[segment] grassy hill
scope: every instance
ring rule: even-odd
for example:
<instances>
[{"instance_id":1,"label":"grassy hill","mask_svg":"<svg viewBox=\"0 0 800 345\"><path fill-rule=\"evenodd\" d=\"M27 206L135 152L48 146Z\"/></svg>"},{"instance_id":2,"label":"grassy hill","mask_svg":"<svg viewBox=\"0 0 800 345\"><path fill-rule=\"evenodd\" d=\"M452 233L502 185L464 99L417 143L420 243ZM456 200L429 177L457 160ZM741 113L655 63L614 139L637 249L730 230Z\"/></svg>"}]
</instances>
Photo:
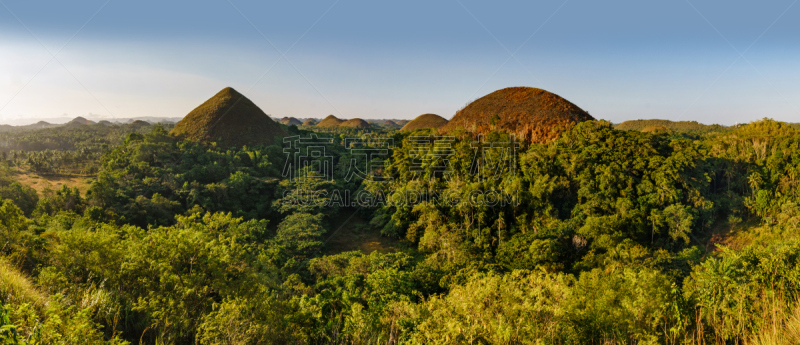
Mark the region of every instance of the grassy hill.
<instances>
[{"instance_id":1,"label":"grassy hill","mask_svg":"<svg viewBox=\"0 0 800 345\"><path fill-rule=\"evenodd\" d=\"M318 123L315 125L318 127L337 127L345 121L340 119L339 119L333 115L329 115Z\"/></svg>"},{"instance_id":2,"label":"grassy hill","mask_svg":"<svg viewBox=\"0 0 800 345\"><path fill-rule=\"evenodd\" d=\"M287 136L286 132L257 106L250 100L232 88L227 87L193 110L174 126L170 134L200 142L216 142L221 145L239 147L244 145L265 144L273 144L277 138Z\"/></svg>"},{"instance_id":3,"label":"grassy hill","mask_svg":"<svg viewBox=\"0 0 800 345\"><path fill-rule=\"evenodd\" d=\"M370 124L364 120L358 118L354 118L343 122L339 124L339 127L346 128L369 128Z\"/></svg>"}]
</instances>

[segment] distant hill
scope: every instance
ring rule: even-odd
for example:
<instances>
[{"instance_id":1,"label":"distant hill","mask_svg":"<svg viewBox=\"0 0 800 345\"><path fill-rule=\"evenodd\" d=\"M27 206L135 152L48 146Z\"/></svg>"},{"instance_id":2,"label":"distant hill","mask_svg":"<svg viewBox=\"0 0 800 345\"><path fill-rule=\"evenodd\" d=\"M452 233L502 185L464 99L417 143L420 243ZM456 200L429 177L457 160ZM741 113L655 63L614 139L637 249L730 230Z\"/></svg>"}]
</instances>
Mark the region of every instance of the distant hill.
<instances>
[{"instance_id":1,"label":"distant hill","mask_svg":"<svg viewBox=\"0 0 800 345\"><path fill-rule=\"evenodd\" d=\"M25 126L22 126L32 129L51 128L59 125L49 123L45 121L39 121L37 123Z\"/></svg>"},{"instance_id":2,"label":"distant hill","mask_svg":"<svg viewBox=\"0 0 800 345\"><path fill-rule=\"evenodd\" d=\"M410 131L422 129L440 128L449 122L444 118L438 115L429 113L420 115L413 120L405 124L401 129L401 131Z\"/></svg>"},{"instance_id":3,"label":"distant hill","mask_svg":"<svg viewBox=\"0 0 800 345\"><path fill-rule=\"evenodd\" d=\"M293 117L284 117L278 122L285 125L294 125L299 126L297 125L302 125L302 122L297 119Z\"/></svg>"},{"instance_id":4,"label":"distant hill","mask_svg":"<svg viewBox=\"0 0 800 345\"><path fill-rule=\"evenodd\" d=\"M276 138L280 138L288 135L277 124L249 99L230 87L226 87L215 95L193 110L174 126L170 134L177 136L204 143L217 142L221 145L239 147L244 145L267 144L273 144Z\"/></svg>"},{"instance_id":5,"label":"distant hill","mask_svg":"<svg viewBox=\"0 0 800 345\"><path fill-rule=\"evenodd\" d=\"M137 120L130 123L130 125L134 127L147 126L151 125L150 123L142 120Z\"/></svg>"},{"instance_id":6,"label":"distant hill","mask_svg":"<svg viewBox=\"0 0 800 345\"><path fill-rule=\"evenodd\" d=\"M68 126L90 125L95 124L95 122L84 118L79 116L75 118L69 122L64 125Z\"/></svg>"},{"instance_id":7,"label":"distant hill","mask_svg":"<svg viewBox=\"0 0 800 345\"><path fill-rule=\"evenodd\" d=\"M366 121L362 119L358 118L354 118L343 122L339 124L339 127L346 128L369 128L370 124Z\"/></svg>"},{"instance_id":8,"label":"distant hill","mask_svg":"<svg viewBox=\"0 0 800 345\"><path fill-rule=\"evenodd\" d=\"M337 118L333 115L329 115L321 121L315 125L318 127L337 127L342 123L345 121Z\"/></svg>"},{"instance_id":9,"label":"distant hill","mask_svg":"<svg viewBox=\"0 0 800 345\"><path fill-rule=\"evenodd\" d=\"M452 119L441 128L444 133L461 128L477 134L486 134L493 131L504 131L515 135L517 139L521 139L533 143L545 143L556 139L563 131L577 123L594 119L588 113L569 101L557 95L541 89L529 87L512 87L495 91L471 103L456 113Z\"/></svg>"},{"instance_id":10,"label":"distant hill","mask_svg":"<svg viewBox=\"0 0 800 345\"><path fill-rule=\"evenodd\" d=\"M313 126L317 124L317 121L314 119L307 119L301 124L304 126Z\"/></svg>"},{"instance_id":11,"label":"distant hill","mask_svg":"<svg viewBox=\"0 0 800 345\"><path fill-rule=\"evenodd\" d=\"M96 123L96 125L105 126L112 126L115 125L111 122L106 120L101 120Z\"/></svg>"},{"instance_id":12,"label":"distant hill","mask_svg":"<svg viewBox=\"0 0 800 345\"><path fill-rule=\"evenodd\" d=\"M671 131L684 132L700 132L721 131L726 129L728 127L716 124L708 125L699 123L696 121L674 121L658 119L645 120L639 119L641 120L630 120L614 125L615 129L622 130L629 130L644 131L649 128L657 128L662 127Z\"/></svg>"}]
</instances>

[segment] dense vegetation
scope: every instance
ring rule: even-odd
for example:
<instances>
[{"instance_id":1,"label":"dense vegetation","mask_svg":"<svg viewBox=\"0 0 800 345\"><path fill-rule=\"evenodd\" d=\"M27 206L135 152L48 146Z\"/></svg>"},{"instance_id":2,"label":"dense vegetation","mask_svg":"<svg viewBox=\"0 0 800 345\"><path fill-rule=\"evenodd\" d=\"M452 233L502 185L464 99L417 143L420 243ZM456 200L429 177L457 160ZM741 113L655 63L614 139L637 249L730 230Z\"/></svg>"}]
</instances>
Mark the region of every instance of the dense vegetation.
<instances>
[{"instance_id":1,"label":"dense vegetation","mask_svg":"<svg viewBox=\"0 0 800 345\"><path fill-rule=\"evenodd\" d=\"M670 130L691 133L700 133L717 132L726 130L726 127L716 124L710 125L699 123L696 121L676 121L653 119L647 120L633 120L625 121L614 126L616 129L623 130L634 130L641 131L651 127L657 126L666 128Z\"/></svg>"},{"instance_id":2,"label":"dense vegetation","mask_svg":"<svg viewBox=\"0 0 800 345\"><path fill-rule=\"evenodd\" d=\"M177 140L159 125L145 134L129 131L102 151L97 178L85 195L66 187L43 196L11 178L14 161L6 159L0 166L0 337L7 343L287 344L368 343L450 344L475 343L530 344L796 344L800 339L800 132L787 123L766 120L701 136L619 130L603 121L582 121L550 144L513 143L507 134L492 132L476 144L467 132L453 132L454 138L429 137L436 131L319 134L319 142L303 142L298 148L263 145L230 148ZM392 252L326 251L329 239L356 214L369 223L366 229L400 241ZM294 148L303 153L322 145L335 170L325 179L310 163L292 172L285 156ZM354 149L385 149L385 161L369 172L380 176L351 175L353 165L367 164ZM357 205L341 202L342 195L368 194L373 201ZM288 126L288 134L306 137L312 133ZM315 202L300 202L301 195L316 195ZM297 175L323 178L289 179Z\"/></svg>"},{"instance_id":3,"label":"dense vegetation","mask_svg":"<svg viewBox=\"0 0 800 345\"><path fill-rule=\"evenodd\" d=\"M98 163L101 156L121 143L127 132L148 133L154 126L142 121L138 121L129 124L116 124L72 125L58 126L53 128L0 131L0 157L8 161L13 166L22 166L34 172L42 174L72 174L85 175L96 174L99 168Z\"/></svg>"}]
</instances>

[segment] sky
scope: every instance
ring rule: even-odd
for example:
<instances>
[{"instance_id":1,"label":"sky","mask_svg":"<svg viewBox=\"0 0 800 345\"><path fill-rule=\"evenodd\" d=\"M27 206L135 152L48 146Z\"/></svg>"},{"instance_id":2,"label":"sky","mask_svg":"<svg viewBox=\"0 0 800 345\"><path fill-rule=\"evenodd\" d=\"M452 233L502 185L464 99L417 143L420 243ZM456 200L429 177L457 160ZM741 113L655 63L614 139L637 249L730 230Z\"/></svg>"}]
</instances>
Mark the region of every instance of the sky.
<instances>
[{"instance_id":1,"label":"sky","mask_svg":"<svg viewBox=\"0 0 800 345\"><path fill-rule=\"evenodd\" d=\"M316 1L134 1L112 0L84 1L42 1L0 0L0 123L34 122L42 119L84 117L113 119L147 116L180 118L224 87L233 86L273 117L317 117L411 119L422 113L435 113L449 118L468 103L495 90L513 86L532 86L563 96L597 118L614 122L652 118L726 124L745 123L766 117L800 123L800 5L797 0L752 1L660 0L473 1L469 0L385 1L324 0Z\"/></svg>"}]
</instances>

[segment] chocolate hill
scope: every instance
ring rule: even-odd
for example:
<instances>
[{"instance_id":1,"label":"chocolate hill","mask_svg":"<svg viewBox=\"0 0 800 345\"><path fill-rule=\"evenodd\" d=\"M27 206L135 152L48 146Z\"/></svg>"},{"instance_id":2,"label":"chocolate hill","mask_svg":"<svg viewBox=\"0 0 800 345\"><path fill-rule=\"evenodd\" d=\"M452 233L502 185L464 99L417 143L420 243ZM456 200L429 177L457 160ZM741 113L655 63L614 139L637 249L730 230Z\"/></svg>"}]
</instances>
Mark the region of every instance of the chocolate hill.
<instances>
[{"instance_id":1,"label":"chocolate hill","mask_svg":"<svg viewBox=\"0 0 800 345\"><path fill-rule=\"evenodd\" d=\"M444 126L449 121L439 115L427 113L429 114L424 114L417 117L413 120L405 124L401 129L401 131L410 131L422 129L439 128Z\"/></svg>"},{"instance_id":2,"label":"chocolate hill","mask_svg":"<svg viewBox=\"0 0 800 345\"><path fill-rule=\"evenodd\" d=\"M317 124L316 120L312 119L307 119L301 124L304 126L313 126Z\"/></svg>"},{"instance_id":3,"label":"chocolate hill","mask_svg":"<svg viewBox=\"0 0 800 345\"><path fill-rule=\"evenodd\" d=\"M398 126L397 123L391 120L387 120L382 123L383 126Z\"/></svg>"},{"instance_id":4,"label":"chocolate hill","mask_svg":"<svg viewBox=\"0 0 800 345\"><path fill-rule=\"evenodd\" d=\"M321 127L337 127L342 123L345 121L337 118L333 115L329 115L318 123L317 122L316 126Z\"/></svg>"},{"instance_id":5,"label":"chocolate hill","mask_svg":"<svg viewBox=\"0 0 800 345\"><path fill-rule=\"evenodd\" d=\"M348 128L369 128L370 124L366 121L359 118L355 118L343 122L339 124L339 127Z\"/></svg>"},{"instance_id":6,"label":"chocolate hill","mask_svg":"<svg viewBox=\"0 0 800 345\"><path fill-rule=\"evenodd\" d=\"M294 126L302 125L303 123L297 119L293 117L285 117L278 121L282 124L287 125L296 125Z\"/></svg>"},{"instance_id":7,"label":"chocolate hill","mask_svg":"<svg viewBox=\"0 0 800 345\"><path fill-rule=\"evenodd\" d=\"M530 87L510 87L493 92L471 103L461 110L441 129L444 133L460 128L478 134L486 134L492 131L504 131L515 135L518 140L523 140L533 143L545 143L556 139L559 134L576 123L595 119L585 111L562 97L544 90Z\"/></svg>"},{"instance_id":8,"label":"chocolate hill","mask_svg":"<svg viewBox=\"0 0 800 345\"><path fill-rule=\"evenodd\" d=\"M203 143L216 142L222 145L239 147L244 145L273 144L276 138L283 137L287 135L275 122L250 100L232 88L226 87L215 95L193 110L174 126L170 133L176 136Z\"/></svg>"}]
</instances>

